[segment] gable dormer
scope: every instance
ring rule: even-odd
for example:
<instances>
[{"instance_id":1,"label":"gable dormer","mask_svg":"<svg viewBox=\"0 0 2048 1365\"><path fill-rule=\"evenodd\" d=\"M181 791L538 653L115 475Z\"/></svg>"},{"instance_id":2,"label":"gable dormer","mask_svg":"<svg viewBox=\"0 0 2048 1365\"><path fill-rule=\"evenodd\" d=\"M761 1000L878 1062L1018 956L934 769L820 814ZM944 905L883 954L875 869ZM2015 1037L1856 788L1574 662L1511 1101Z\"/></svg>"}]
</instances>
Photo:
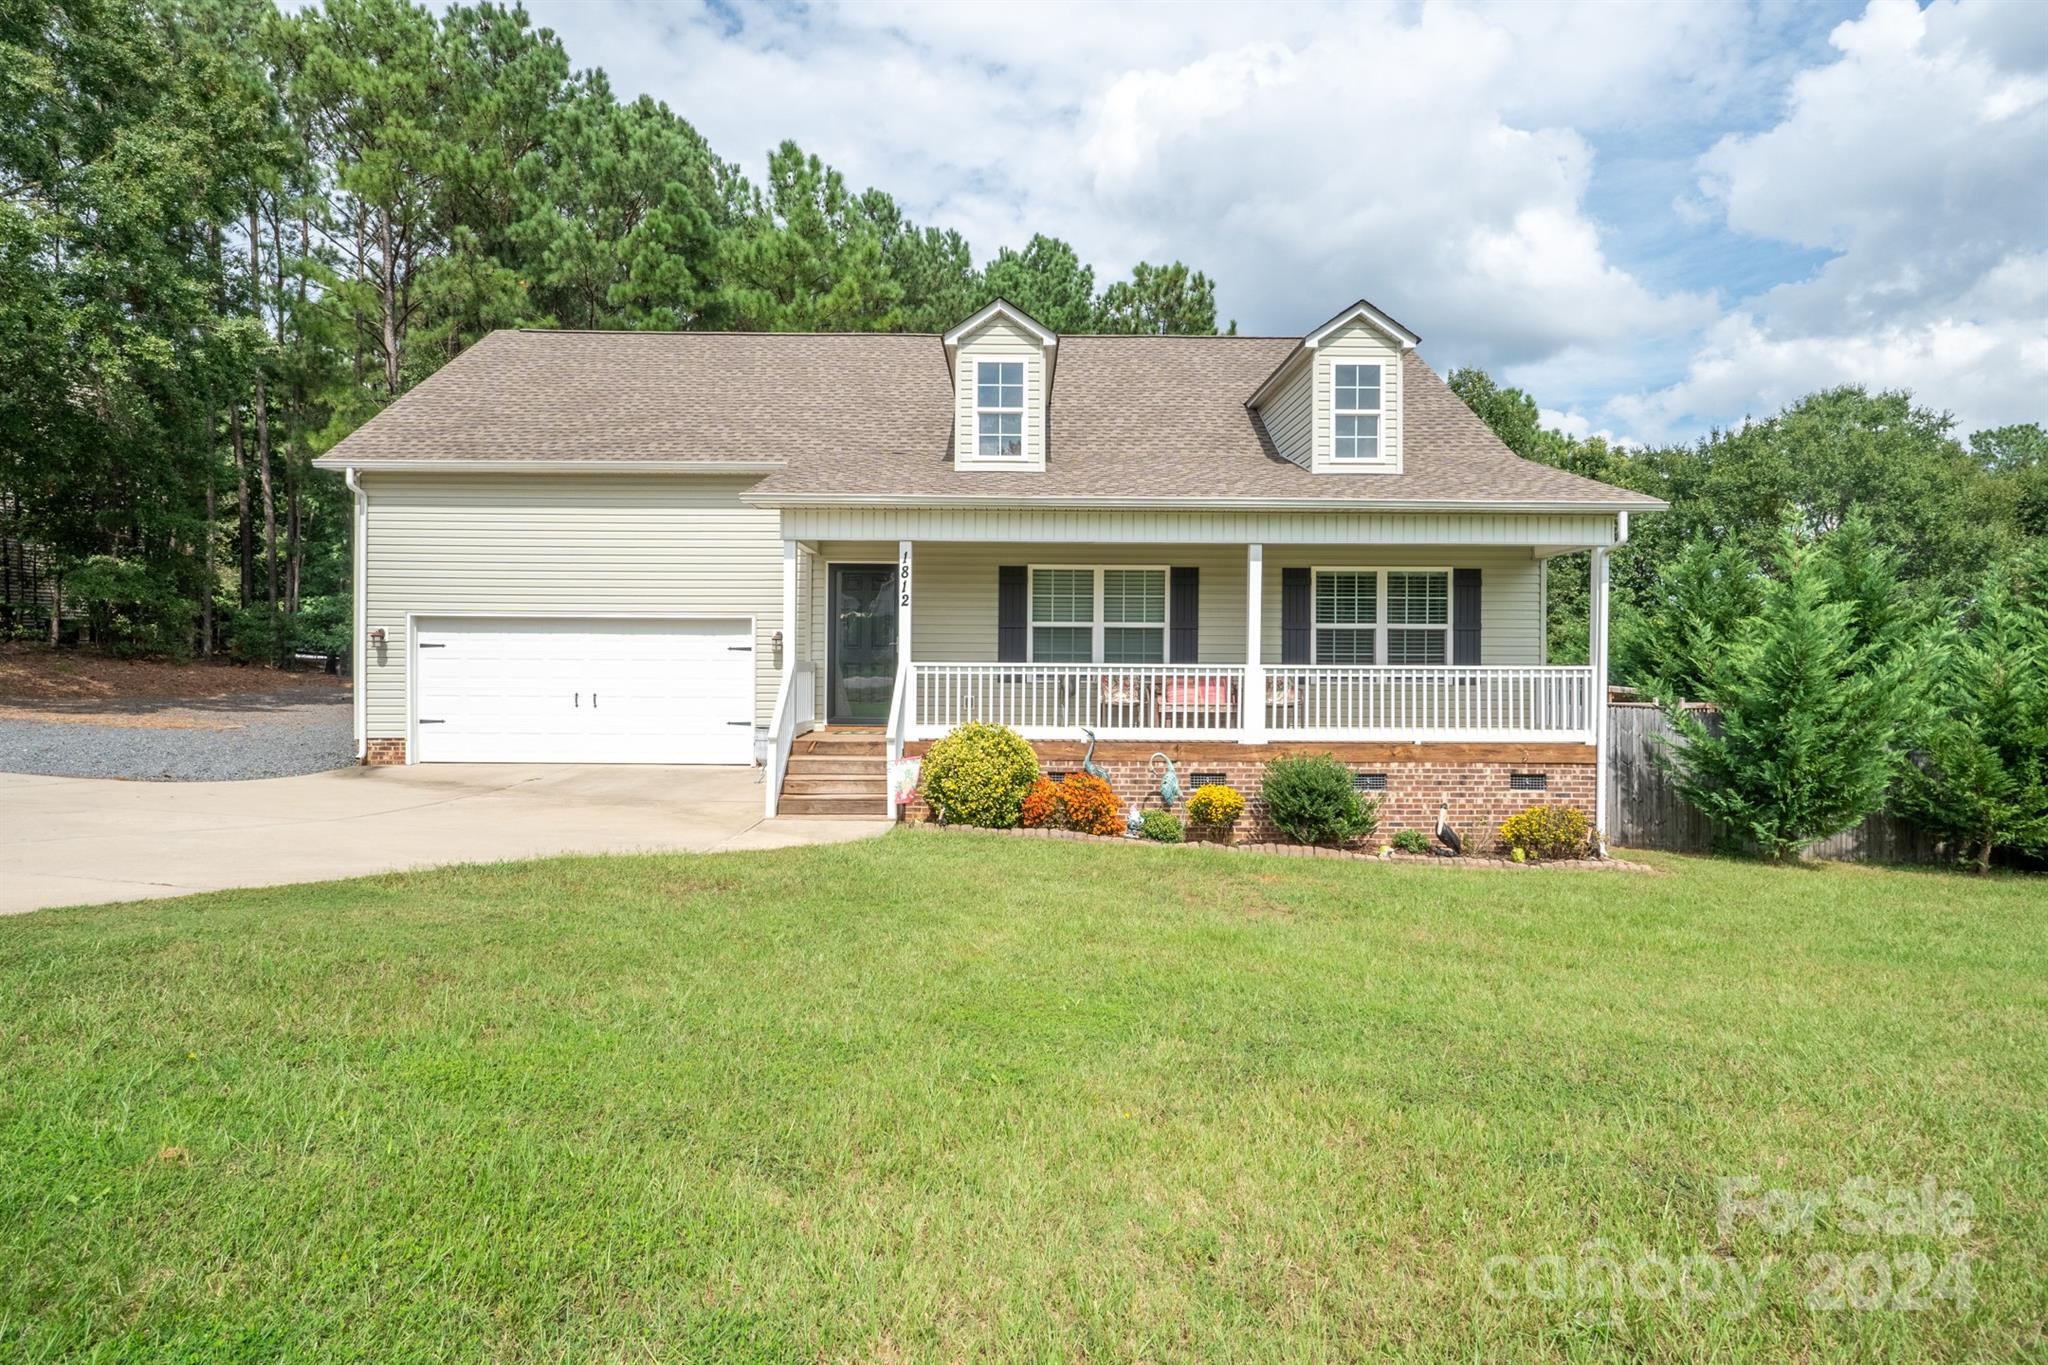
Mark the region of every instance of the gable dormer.
<instances>
[{"instance_id":1,"label":"gable dormer","mask_svg":"<svg viewBox=\"0 0 2048 1365\"><path fill-rule=\"evenodd\" d=\"M1367 301L1361 299L1304 337L1300 346L1249 400L1282 456L1318 474L1399 474L1403 466L1403 356L1419 344L1418 336Z\"/></svg>"},{"instance_id":2,"label":"gable dormer","mask_svg":"<svg viewBox=\"0 0 2048 1365\"><path fill-rule=\"evenodd\" d=\"M1048 402L1059 337L1027 314L999 298L945 334L942 340L952 376L955 405L954 465L961 470L1043 471L1046 467Z\"/></svg>"}]
</instances>

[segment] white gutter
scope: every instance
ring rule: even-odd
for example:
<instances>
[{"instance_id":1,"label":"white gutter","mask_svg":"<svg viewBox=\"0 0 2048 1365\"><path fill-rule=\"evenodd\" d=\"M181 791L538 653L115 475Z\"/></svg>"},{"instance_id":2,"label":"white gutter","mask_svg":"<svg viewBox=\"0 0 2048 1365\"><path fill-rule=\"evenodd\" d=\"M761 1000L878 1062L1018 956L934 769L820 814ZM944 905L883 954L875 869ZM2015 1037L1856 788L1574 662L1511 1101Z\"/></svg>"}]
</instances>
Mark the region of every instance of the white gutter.
<instances>
[{"instance_id":1,"label":"white gutter","mask_svg":"<svg viewBox=\"0 0 2048 1365\"><path fill-rule=\"evenodd\" d=\"M1591 515L1666 510L1670 504L1654 499L1626 502L1547 502L1508 500L1416 500L1317 498L1133 498L1033 496L992 497L987 495L793 494L748 492L739 496L750 505L783 508L837 507L938 508L980 508L1016 511L1040 508L1071 509L1181 511L1312 511L1328 513L1501 512Z\"/></svg>"},{"instance_id":2,"label":"white gutter","mask_svg":"<svg viewBox=\"0 0 2048 1365\"><path fill-rule=\"evenodd\" d=\"M366 756L366 667L368 651L365 635L366 541L368 497L358 480L358 470L353 466L343 468L345 483L354 496L353 579L352 607L351 684L357 762L361 762Z\"/></svg>"},{"instance_id":3,"label":"white gutter","mask_svg":"<svg viewBox=\"0 0 2048 1365\"><path fill-rule=\"evenodd\" d=\"M781 470L785 465L779 461L727 461L643 459L514 459L492 458L464 459L337 459L325 457L314 462L314 468L331 470L352 468L362 472L439 472L538 473L582 472L732 474L766 474Z\"/></svg>"}]
</instances>

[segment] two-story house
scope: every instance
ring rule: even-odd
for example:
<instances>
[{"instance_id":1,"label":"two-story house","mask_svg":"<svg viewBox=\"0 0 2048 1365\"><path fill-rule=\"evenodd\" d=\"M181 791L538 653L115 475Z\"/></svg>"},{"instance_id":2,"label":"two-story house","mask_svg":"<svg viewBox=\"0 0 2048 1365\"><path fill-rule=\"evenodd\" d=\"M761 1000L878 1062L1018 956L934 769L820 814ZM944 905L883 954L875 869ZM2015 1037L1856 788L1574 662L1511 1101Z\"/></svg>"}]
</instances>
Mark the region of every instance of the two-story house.
<instances>
[{"instance_id":1,"label":"two-story house","mask_svg":"<svg viewBox=\"0 0 2048 1365\"><path fill-rule=\"evenodd\" d=\"M1415 333L1363 300L1300 337L1059 336L1000 300L943 335L500 332L487 337L361 428L318 463L344 473L356 496L357 722L365 761L762 764L768 812L877 814L887 807L884 767L970 719L1014 726L1054 771L1078 767L1087 732L1127 801L1152 788L1152 753L1172 756L1184 783L1216 774L1252 793L1265 760L1285 752L1332 752L1385 801L1383 828L1427 822L1446 801L1454 823L1476 828L1534 801L1568 801L1601 818L1607 556L1656 500L1515 458L1419 358ZM1590 549L1595 588L1587 667L1545 661L1545 562Z\"/></svg>"}]
</instances>

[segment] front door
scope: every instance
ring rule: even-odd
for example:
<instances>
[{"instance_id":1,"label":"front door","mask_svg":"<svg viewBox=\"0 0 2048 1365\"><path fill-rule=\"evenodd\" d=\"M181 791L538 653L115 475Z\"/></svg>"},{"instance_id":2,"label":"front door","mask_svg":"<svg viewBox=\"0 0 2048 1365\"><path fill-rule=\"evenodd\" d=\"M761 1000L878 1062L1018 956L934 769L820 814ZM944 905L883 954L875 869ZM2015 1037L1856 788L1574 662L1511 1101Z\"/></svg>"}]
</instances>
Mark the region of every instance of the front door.
<instances>
[{"instance_id":1,"label":"front door","mask_svg":"<svg viewBox=\"0 0 2048 1365\"><path fill-rule=\"evenodd\" d=\"M890 565L840 565L830 567L829 596L832 624L828 653L829 688L826 719L833 724L884 725L894 689L897 661L897 607L895 593L896 569Z\"/></svg>"}]
</instances>

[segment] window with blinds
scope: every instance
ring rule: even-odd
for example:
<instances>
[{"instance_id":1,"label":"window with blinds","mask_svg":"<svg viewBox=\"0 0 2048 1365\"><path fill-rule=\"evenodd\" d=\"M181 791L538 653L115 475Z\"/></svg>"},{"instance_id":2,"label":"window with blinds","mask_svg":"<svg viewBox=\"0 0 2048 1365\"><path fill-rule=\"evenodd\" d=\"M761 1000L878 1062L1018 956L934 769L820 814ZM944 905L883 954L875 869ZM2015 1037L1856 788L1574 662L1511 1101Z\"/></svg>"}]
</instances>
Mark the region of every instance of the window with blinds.
<instances>
[{"instance_id":1,"label":"window with blinds","mask_svg":"<svg viewBox=\"0 0 2048 1365\"><path fill-rule=\"evenodd\" d=\"M1033 567L1030 572L1030 659L1035 662L1165 663L1169 614L1167 570L1160 568L1075 568Z\"/></svg>"}]
</instances>

